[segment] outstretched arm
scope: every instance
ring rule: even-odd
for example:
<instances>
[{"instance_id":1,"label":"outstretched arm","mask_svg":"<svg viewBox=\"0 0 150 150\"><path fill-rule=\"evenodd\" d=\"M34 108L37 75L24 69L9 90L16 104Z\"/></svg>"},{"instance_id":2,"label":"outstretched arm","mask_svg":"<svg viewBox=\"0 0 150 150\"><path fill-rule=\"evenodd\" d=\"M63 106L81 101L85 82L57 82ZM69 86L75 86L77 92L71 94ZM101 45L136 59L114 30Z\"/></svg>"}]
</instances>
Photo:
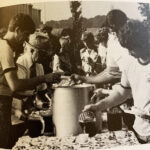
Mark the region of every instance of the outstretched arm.
<instances>
[{"instance_id":1,"label":"outstretched arm","mask_svg":"<svg viewBox=\"0 0 150 150\"><path fill-rule=\"evenodd\" d=\"M113 107L122 103L129 97L130 97L131 93L131 90L130 89L126 89L121 86L118 86L118 88L114 90L113 91L109 96L100 101L95 104L93 104L85 106L84 111L89 111L87 110L96 111L101 111L106 109L109 108Z\"/></svg>"},{"instance_id":2,"label":"outstretched arm","mask_svg":"<svg viewBox=\"0 0 150 150\"><path fill-rule=\"evenodd\" d=\"M111 83L109 82L114 83L119 82L121 77L121 71L120 73L118 68L106 68L104 71L95 76L90 76L88 77L84 76L74 75L73 78L78 81L79 80L80 80L85 83L98 84L102 84Z\"/></svg>"},{"instance_id":3,"label":"outstretched arm","mask_svg":"<svg viewBox=\"0 0 150 150\"><path fill-rule=\"evenodd\" d=\"M45 82L50 82L48 83L56 82L60 79L60 75L59 73L57 74L58 73L49 74L41 76L35 77L36 78L26 79L18 79L18 77L15 69L14 71L10 71L6 73L5 74L6 79L10 88L13 92L28 90L33 89L38 85Z\"/></svg>"}]
</instances>

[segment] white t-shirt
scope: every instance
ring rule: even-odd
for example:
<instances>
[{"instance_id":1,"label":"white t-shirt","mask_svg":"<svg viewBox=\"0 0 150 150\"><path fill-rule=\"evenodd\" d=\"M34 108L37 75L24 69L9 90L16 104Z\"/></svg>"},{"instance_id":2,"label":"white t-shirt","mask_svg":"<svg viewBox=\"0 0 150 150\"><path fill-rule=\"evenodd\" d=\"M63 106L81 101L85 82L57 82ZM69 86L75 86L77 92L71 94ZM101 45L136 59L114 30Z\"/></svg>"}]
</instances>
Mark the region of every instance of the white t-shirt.
<instances>
[{"instance_id":1,"label":"white t-shirt","mask_svg":"<svg viewBox=\"0 0 150 150\"><path fill-rule=\"evenodd\" d=\"M98 72L96 71L97 63L100 67L101 64L100 59L100 55L99 57L98 52L93 49L84 48L80 50L80 55L82 63L82 68L86 75L97 74Z\"/></svg>"},{"instance_id":2,"label":"white t-shirt","mask_svg":"<svg viewBox=\"0 0 150 150\"><path fill-rule=\"evenodd\" d=\"M123 58L127 57L125 56L128 55L128 51L127 49L122 47L120 44L120 42L119 42L117 37L115 33L111 33L110 32L108 41L107 54L107 59L106 57L107 62L106 60L107 67L119 67L119 70L122 71L124 67L125 63L126 65L126 60Z\"/></svg>"},{"instance_id":3,"label":"white t-shirt","mask_svg":"<svg viewBox=\"0 0 150 150\"><path fill-rule=\"evenodd\" d=\"M126 87L131 87L133 99L134 99L134 106L139 108L143 110L150 111L150 63L146 65L141 65L138 61L137 59L132 56L128 56L127 58L126 56L127 64L125 68L122 73L121 84ZM137 116L136 116L134 124L134 128L137 133L142 136L146 136L150 135L150 121L148 121Z\"/></svg>"},{"instance_id":4,"label":"white t-shirt","mask_svg":"<svg viewBox=\"0 0 150 150\"><path fill-rule=\"evenodd\" d=\"M0 39L0 95L2 95L11 96L12 94L12 92L9 87L5 77L5 73L11 70L15 70L16 68L14 61L14 53L12 49L9 45L7 41L5 40Z\"/></svg>"},{"instance_id":5,"label":"white t-shirt","mask_svg":"<svg viewBox=\"0 0 150 150\"><path fill-rule=\"evenodd\" d=\"M107 65L106 64L107 50L107 48L100 43L98 47L98 53L101 58L102 67L103 66Z\"/></svg>"},{"instance_id":6,"label":"white t-shirt","mask_svg":"<svg viewBox=\"0 0 150 150\"><path fill-rule=\"evenodd\" d=\"M18 65L19 63L18 69L18 73L17 71L18 77L18 78L23 79L29 79L30 77L30 68L32 65L32 61L29 59L31 59L26 53L22 55L18 58L17 63ZM44 70L42 64L36 63L36 76L40 76L44 75ZM47 87L48 86L44 83L41 84L36 87L38 91L45 90ZM31 93L35 91L33 90L28 90L28 92L26 91L23 92L26 93L24 92L29 93L27 92ZM22 91L21 93L23 93Z\"/></svg>"}]
</instances>

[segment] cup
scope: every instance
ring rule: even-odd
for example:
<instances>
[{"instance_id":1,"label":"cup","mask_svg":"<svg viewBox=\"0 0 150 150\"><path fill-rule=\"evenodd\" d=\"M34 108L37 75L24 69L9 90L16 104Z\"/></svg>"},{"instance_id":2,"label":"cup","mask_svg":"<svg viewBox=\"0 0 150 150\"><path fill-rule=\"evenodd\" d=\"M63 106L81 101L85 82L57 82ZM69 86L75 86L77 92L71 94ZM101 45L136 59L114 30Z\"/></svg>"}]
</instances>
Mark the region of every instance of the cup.
<instances>
[{"instance_id":1,"label":"cup","mask_svg":"<svg viewBox=\"0 0 150 150\"><path fill-rule=\"evenodd\" d=\"M88 142L89 134L87 134L83 133L85 134L80 134L78 137L78 142L81 143L87 143Z\"/></svg>"},{"instance_id":2,"label":"cup","mask_svg":"<svg viewBox=\"0 0 150 150\"><path fill-rule=\"evenodd\" d=\"M54 126L52 116L51 110L46 110L44 111L40 111L40 114L43 118L45 125L44 135L45 134L54 134Z\"/></svg>"},{"instance_id":3,"label":"cup","mask_svg":"<svg viewBox=\"0 0 150 150\"><path fill-rule=\"evenodd\" d=\"M83 133L88 133L90 137L94 136L97 132L96 123L96 118L94 113L89 111L85 112L84 112L80 114L79 119L79 123L83 131Z\"/></svg>"},{"instance_id":4,"label":"cup","mask_svg":"<svg viewBox=\"0 0 150 150\"><path fill-rule=\"evenodd\" d=\"M109 113L107 114L108 122L108 127L109 131L115 131L123 129L122 128L122 117L121 113L112 114L114 113Z\"/></svg>"},{"instance_id":5,"label":"cup","mask_svg":"<svg viewBox=\"0 0 150 150\"><path fill-rule=\"evenodd\" d=\"M29 116L28 121L28 126L29 136L32 137L37 137L43 135L45 128L45 124L43 118L40 116Z\"/></svg>"}]
</instances>

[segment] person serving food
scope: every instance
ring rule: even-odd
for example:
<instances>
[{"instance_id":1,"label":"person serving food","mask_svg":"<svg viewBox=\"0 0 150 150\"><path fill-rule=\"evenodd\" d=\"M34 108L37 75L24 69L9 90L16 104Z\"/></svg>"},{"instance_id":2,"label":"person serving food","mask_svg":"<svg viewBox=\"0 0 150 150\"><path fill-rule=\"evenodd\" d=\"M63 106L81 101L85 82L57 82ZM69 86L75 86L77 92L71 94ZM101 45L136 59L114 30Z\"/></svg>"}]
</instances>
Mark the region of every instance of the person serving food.
<instances>
[{"instance_id":1,"label":"person serving food","mask_svg":"<svg viewBox=\"0 0 150 150\"><path fill-rule=\"evenodd\" d=\"M119 37L120 42L122 46L123 46L129 50L130 54L126 59L127 60L127 64L124 68L122 72L121 83L109 96L103 99L95 104L86 105L83 111L101 111L112 107L122 103L132 94L136 111L141 110L143 111L141 112L149 112L144 115L149 115L150 109L150 96L149 92L150 88L150 51L149 49L150 45L149 40L149 36L147 30L144 26L142 22L135 20L129 20L126 24L122 30L120 30ZM148 118L143 118L143 116L136 115L133 127L138 138L141 143L150 143L150 119Z\"/></svg>"}]
</instances>

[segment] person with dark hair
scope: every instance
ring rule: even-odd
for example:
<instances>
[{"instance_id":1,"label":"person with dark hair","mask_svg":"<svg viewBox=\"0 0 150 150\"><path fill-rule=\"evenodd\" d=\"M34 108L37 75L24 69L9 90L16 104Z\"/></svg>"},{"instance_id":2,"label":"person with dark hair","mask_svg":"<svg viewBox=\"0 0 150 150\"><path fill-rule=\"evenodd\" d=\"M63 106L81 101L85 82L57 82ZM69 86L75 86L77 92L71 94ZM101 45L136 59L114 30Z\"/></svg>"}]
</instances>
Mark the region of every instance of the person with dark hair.
<instances>
[{"instance_id":1,"label":"person with dark hair","mask_svg":"<svg viewBox=\"0 0 150 150\"><path fill-rule=\"evenodd\" d=\"M101 63L100 56L98 54L97 47L95 46L94 35L90 32L84 31L86 32L83 32L81 39L83 42L85 46L85 47L80 50L80 55L82 63L82 68L86 76L93 75L94 75L100 72L101 70Z\"/></svg>"},{"instance_id":2,"label":"person with dark hair","mask_svg":"<svg viewBox=\"0 0 150 150\"><path fill-rule=\"evenodd\" d=\"M16 57L23 51L19 49L21 45L22 48L23 43L28 40L29 35L33 33L35 29L35 26L33 21L29 15L23 14L17 14L17 15L13 17L10 21L6 35L1 39L0 40L0 148L10 148L10 142L12 141L9 141L11 126L11 110L13 94L18 91L22 91L26 90L33 89L38 85L45 82L53 82L59 80L60 76L60 74L48 74L43 76L39 76L34 78L28 79L18 79L17 72L17 67L15 61Z\"/></svg>"},{"instance_id":3,"label":"person with dark hair","mask_svg":"<svg viewBox=\"0 0 150 150\"><path fill-rule=\"evenodd\" d=\"M77 68L75 60L74 49L72 33L72 29L68 28L64 28L61 33L60 36L59 40L61 47L59 53L57 53L54 57L53 66L53 70L54 72L58 72L60 71L65 73L66 74L71 75L73 73L77 73Z\"/></svg>"},{"instance_id":4,"label":"person with dark hair","mask_svg":"<svg viewBox=\"0 0 150 150\"><path fill-rule=\"evenodd\" d=\"M109 29L107 27L103 27L99 29L96 35L96 40L98 44L98 52L101 58L102 69L105 69L106 68L106 64L107 50L108 44L107 46L108 40L108 35Z\"/></svg>"},{"instance_id":5,"label":"person with dark hair","mask_svg":"<svg viewBox=\"0 0 150 150\"><path fill-rule=\"evenodd\" d=\"M126 17L125 13L120 10L111 10L107 15L106 17L107 27L109 27L111 31L109 32L108 36L107 49L106 66L107 66L105 70L99 74L98 74L95 76L90 76L88 77L76 75L76 74L71 77L75 80L80 80L83 82L97 84L104 84L111 83L113 84L120 81L121 76L121 72L120 71L122 70L125 63L123 58L124 58L125 55L128 55L128 51L127 49L122 47L119 42L118 39L117 34L122 27L123 27L123 23L125 24L127 20L127 15ZM118 19L120 21L115 21Z\"/></svg>"},{"instance_id":6,"label":"person with dark hair","mask_svg":"<svg viewBox=\"0 0 150 150\"><path fill-rule=\"evenodd\" d=\"M108 26L109 27L113 30L113 31L118 32L123 25L124 27L124 25L126 22L128 18L127 18L126 14L122 12L123 11L116 9L114 9L109 12L108 13L106 17L106 23Z\"/></svg>"},{"instance_id":7,"label":"person with dark hair","mask_svg":"<svg viewBox=\"0 0 150 150\"><path fill-rule=\"evenodd\" d=\"M149 32L148 34L147 29L140 21L136 20L129 20L125 26L120 30L118 34L119 40L122 46L127 48L129 50L130 54L136 57L137 58L139 58L138 60L141 64L140 58L143 58L144 59L148 57L148 61L149 59L149 51L146 50L149 48L149 39L147 37L149 36ZM143 47L141 51L141 45L142 43L142 47Z\"/></svg>"},{"instance_id":8,"label":"person with dark hair","mask_svg":"<svg viewBox=\"0 0 150 150\"><path fill-rule=\"evenodd\" d=\"M20 34L19 38L17 38L17 40L18 44L16 46L15 44L15 49L17 49L17 52L16 50L15 54L17 58L20 54L21 53L23 52L23 44L24 40L28 40L29 33L33 33L35 29L35 25L32 19L32 18L27 15L20 13L18 14L11 19L8 26L8 31L10 31L10 33L15 32L16 28L19 27L18 34Z\"/></svg>"},{"instance_id":9,"label":"person with dark hair","mask_svg":"<svg viewBox=\"0 0 150 150\"><path fill-rule=\"evenodd\" d=\"M8 30L11 32L14 32L16 29L16 27L19 27L21 31L27 31L30 33L33 33L35 29L35 25L31 17L28 16L30 15L26 15L21 13L19 14L17 14L17 15L12 18L14 19L11 19L8 26ZM23 33L25 34L27 32Z\"/></svg>"},{"instance_id":10,"label":"person with dark hair","mask_svg":"<svg viewBox=\"0 0 150 150\"><path fill-rule=\"evenodd\" d=\"M101 89L101 88L94 91L96 97L100 97L106 95L106 89L112 89L115 87L114 84L117 84L115 83L120 82L121 76L121 72L123 71L124 67L126 64L126 60L124 59L128 54L128 50L120 45L119 41L117 36L119 31L125 24L127 20L127 17L124 12L123 12L119 10L112 10L107 14L106 19L108 29L109 27L107 46L106 64L106 68L100 73L95 76L88 76L90 77L76 75L72 75L72 77L73 79L78 81L79 80L82 82L96 84L97 87L104 87L105 89L105 90ZM118 113L120 113L120 109L117 105L117 107L113 108L108 112L112 113L117 111L113 111L113 109L116 110L118 110ZM110 91L111 90L107 90L107 95L109 95ZM102 92L105 91L104 93Z\"/></svg>"},{"instance_id":11,"label":"person with dark hair","mask_svg":"<svg viewBox=\"0 0 150 150\"><path fill-rule=\"evenodd\" d=\"M60 36L63 37L68 36L69 35L72 40L73 33L72 35L72 29L70 28L64 28L62 31Z\"/></svg>"},{"instance_id":12,"label":"person with dark hair","mask_svg":"<svg viewBox=\"0 0 150 150\"><path fill-rule=\"evenodd\" d=\"M53 69L52 64L54 55L59 53L61 46L59 42L59 38L55 36L51 33L52 31L52 27L51 27L47 25L43 24L39 27L38 31L39 30L40 32L47 33L49 37L49 43L48 47L45 47L45 51L41 51L39 52L40 58L40 64L41 62L44 68L44 72L46 73L49 73L53 71Z\"/></svg>"},{"instance_id":13,"label":"person with dark hair","mask_svg":"<svg viewBox=\"0 0 150 150\"><path fill-rule=\"evenodd\" d=\"M112 107L122 103L131 95L133 96L134 104L134 108L133 106L132 111L136 114L134 123L133 127L138 138L141 144L142 143L150 143L150 91L150 82L149 84L150 78L150 48L149 50L150 45L149 38L150 36L148 32L147 28L144 27L143 22L142 22L135 20L129 20L125 25L120 31L119 35L121 44L128 49L131 55L126 56L126 65L123 70L121 80L121 84L107 97L95 104L85 106L84 111L101 111Z\"/></svg>"}]
</instances>

